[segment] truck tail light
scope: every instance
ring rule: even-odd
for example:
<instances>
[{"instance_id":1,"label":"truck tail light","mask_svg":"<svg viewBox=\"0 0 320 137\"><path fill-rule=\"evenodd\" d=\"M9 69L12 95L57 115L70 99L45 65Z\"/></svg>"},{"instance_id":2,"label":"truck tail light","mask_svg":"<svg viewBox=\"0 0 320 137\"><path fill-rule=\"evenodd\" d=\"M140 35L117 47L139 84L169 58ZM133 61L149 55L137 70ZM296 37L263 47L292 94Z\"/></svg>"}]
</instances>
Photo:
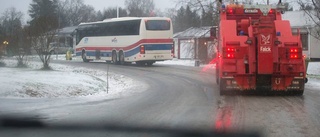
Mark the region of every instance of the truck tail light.
<instances>
[{"instance_id":1,"label":"truck tail light","mask_svg":"<svg viewBox=\"0 0 320 137\"><path fill-rule=\"evenodd\" d=\"M290 51L290 53L298 53L298 49L294 48L291 48Z\"/></svg>"},{"instance_id":2,"label":"truck tail light","mask_svg":"<svg viewBox=\"0 0 320 137\"><path fill-rule=\"evenodd\" d=\"M145 54L145 49L144 45L141 45L140 48L140 54Z\"/></svg>"},{"instance_id":3,"label":"truck tail light","mask_svg":"<svg viewBox=\"0 0 320 137\"><path fill-rule=\"evenodd\" d=\"M296 48L290 48L289 51L289 59L301 59L302 58L301 51L300 49Z\"/></svg>"},{"instance_id":4,"label":"truck tail light","mask_svg":"<svg viewBox=\"0 0 320 137\"><path fill-rule=\"evenodd\" d=\"M233 48L227 48L227 52L234 52L236 50Z\"/></svg>"},{"instance_id":5,"label":"truck tail light","mask_svg":"<svg viewBox=\"0 0 320 137\"><path fill-rule=\"evenodd\" d=\"M297 59L301 57L297 54L290 54L290 59Z\"/></svg>"},{"instance_id":6,"label":"truck tail light","mask_svg":"<svg viewBox=\"0 0 320 137\"><path fill-rule=\"evenodd\" d=\"M228 9L227 10L228 15L229 14L233 14L233 10L234 9L230 8Z\"/></svg>"},{"instance_id":7,"label":"truck tail light","mask_svg":"<svg viewBox=\"0 0 320 137\"><path fill-rule=\"evenodd\" d=\"M273 14L273 10L271 8L269 11L269 14Z\"/></svg>"},{"instance_id":8,"label":"truck tail light","mask_svg":"<svg viewBox=\"0 0 320 137\"><path fill-rule=\"evenodd\" d=\"M231 47L227 47L226 49L225 47L225 54L224 58L231 59L235 58L235 53L236 49Z\"/></svg>"},{"instance_id":9,"label":"truck tail light","mask_svg":"<svg viewBox=\"0 0 320 137\"><path fill-rule=\"evenodd\" d=\"M228 53L226 57L229 58L234 58L236 56L234 54Z\"/></svg>"}]
</instances>

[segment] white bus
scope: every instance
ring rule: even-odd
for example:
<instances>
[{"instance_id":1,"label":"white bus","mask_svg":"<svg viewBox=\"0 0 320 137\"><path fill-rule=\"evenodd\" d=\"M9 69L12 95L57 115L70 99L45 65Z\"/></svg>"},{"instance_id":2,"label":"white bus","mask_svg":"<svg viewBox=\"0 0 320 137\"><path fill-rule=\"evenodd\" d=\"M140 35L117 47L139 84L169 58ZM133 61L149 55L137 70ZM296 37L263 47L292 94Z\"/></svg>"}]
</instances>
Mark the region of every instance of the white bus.
<instances>
[{"instance_id":1,"label":"white bus","mask_svg":"<svg viewBox=\"0 0 320 137\"><path fill-rule=\"evenodd\" d=\"M171 60L174 54L172 22L169 18L161 17L145 17L141 18L133 17L120 18L108 19L103 21L86 23L81 23L76 30L76 48L76 55L82 58L85 63L94 60L103 60L112 62L115 64L122 64L134 62L139 65L151 65L157 61Z\"/></svg>"}]
</instances>

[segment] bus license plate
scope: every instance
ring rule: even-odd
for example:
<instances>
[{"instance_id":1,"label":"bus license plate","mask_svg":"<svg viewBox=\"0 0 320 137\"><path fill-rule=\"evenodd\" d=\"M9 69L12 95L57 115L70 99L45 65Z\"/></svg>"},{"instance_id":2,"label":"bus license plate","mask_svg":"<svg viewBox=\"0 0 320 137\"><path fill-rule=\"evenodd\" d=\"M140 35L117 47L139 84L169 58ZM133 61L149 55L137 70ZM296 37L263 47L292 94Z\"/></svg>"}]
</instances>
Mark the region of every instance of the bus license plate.
<instances>
[{"instance_id":1,"label":"bus license plate","mask_svg":"<svg viewBox=\"0 0 320 137\"><path fill-rule=\"evenodd\" d=\"M155 55L154 58L163 58L165 56L161 55Z\"/></svg>"}]
</instances>

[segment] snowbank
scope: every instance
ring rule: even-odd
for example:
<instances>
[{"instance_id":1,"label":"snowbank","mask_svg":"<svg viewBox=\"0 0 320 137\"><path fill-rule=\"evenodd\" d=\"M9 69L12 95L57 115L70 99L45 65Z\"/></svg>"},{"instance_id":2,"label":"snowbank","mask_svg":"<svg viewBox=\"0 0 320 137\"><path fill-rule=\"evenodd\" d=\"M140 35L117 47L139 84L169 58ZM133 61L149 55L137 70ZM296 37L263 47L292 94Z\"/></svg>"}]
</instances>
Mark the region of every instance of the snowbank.
<instances>
[{"instance_id":1,"label":"snowbank","mask_svg":"<svg viewBox=\"0 0 320 137\"><path fill-rule=\"evenodd\" d=\"M195 66L195 60L186 60L172 59L174 60L169 60L158 62L156 62L156 64L169 65L174 65L189 66ZM208 63L210 64L200 64L199 68L200 66L203 70L204 71L211 69L215 69L216 65L214 62L212 64Z\"/></svg>"},{"instance_id":2,"label":"snowbank","mask_svg":"<svg viewBox=\"0 0 320 137\"><path fill-rule=\"evenodd\" d=\"M31 62L27 65L31 68L22 69L20 68L13 68L16 64L16 60L4 60L8 67L0 67L0 97L19 98L61 98L68 97L89 96L93 96L118 97L134 93L140 91L128 90L137 87L146 87L146 85L142 83L125 76L116 74L109 72L108 79L106 72L84 68L78 67L72 67L63 65L53 64L49 64L55 71L42 71L38 69L42 67L42 64L39 62ZM122 92L127 91L124 93Z\"/></svg>"},{"instance_id":3,"label":"snowbank","mask_svg":"<svg viewBox=\"0 0 320 137\"><path fill-rule=\"evenodd\" d=\"M320 62L309 62L307 73L310 75L320 75Z\"/></svg>"},{"instance_id":4,"label":"snowbank","mask_svg":"<svg viewBox=\"0 0 320 137\"><path fill-rule=\"evenodd\" d=\"M158 62L155 63L158 64L171 65L175 65L190 66L195 66L195 60L186 60L172 59L174 60L169 60Z\"/></svg>"}]
</instances>

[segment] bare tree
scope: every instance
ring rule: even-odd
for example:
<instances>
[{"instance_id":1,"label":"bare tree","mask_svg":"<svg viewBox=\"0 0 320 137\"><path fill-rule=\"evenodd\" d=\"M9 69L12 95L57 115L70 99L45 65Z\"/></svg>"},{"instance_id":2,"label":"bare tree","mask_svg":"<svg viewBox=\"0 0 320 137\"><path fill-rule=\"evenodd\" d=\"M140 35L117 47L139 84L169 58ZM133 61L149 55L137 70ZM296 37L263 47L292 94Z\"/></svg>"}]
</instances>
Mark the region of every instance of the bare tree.
<instances>
[{"instance_id":1,"label":"bare tree","mask_svg":"<svg viewBox=\"0 0 320 137\"><path fill-rule=\"evenodd\" d=\"M320 1L318 0L298 0L298 4L300 5L300 9L304 11L306 14L311 20L316 25L314 25L312 30L310 34L314 37L320 40Z\"/></svg>"},{"instance_id":2,"label":"bare tree","mask_svg":"<svg viewBox=\"0 0 320 137\"><path fill-rule=\"evenodd\" d=\"M188 5L192 10L201 11L207 11L211 10L211 6L216 4L218 2L214 0L180 0L177 2L177 6L183 6ZM218 13L219 8L217 8L212 12L216 12Z\"/></svg>"},{"instance_id":3,"label":"bare tree","mask_svg":"<svg viewBox=\"0 0 320 137\"><path fill-rule=\"evenodd\" d=\"M43 68L41 69L47 70L51 69L49 65L50 61L51 54L50 51L50 43L54 41L54 37L58 31L58 24L56 19L55 18L45 17L46 16L38 18L36 21L32 22L35 24L29 29L29 35L31 42L32 47L33 47L43 64Z\"/></svg>"},{"instance_id":4,"label":"bare tree","mask_svg":"<svg viewBox=\"0 0 320 137\"><path fill-rule=\"evenodd\" d=\"M155 16L156 14L154 10L155 10L155 5L153 0L125 0L125 4L127 9L129 12L129 16L138 17L144 17Z\"/></svg>"},{"instance_id":5,"label":"bare tree","mask_svg":"<svg viewBox=\"0 0 320 137\"><path fill-rule=\"evenodd\" d=\"M15 56L18 62L17 65L17 67L26 67L26 63L25 56L30 48L28 45L24 44L25 43L24 39L24 35L22 27L23 12L18 11L13 7L6 10L1 18L1 24L2 22L4 36L5 36L8 43L7 45L7 49L9 50L11 54Z\"/></svg>"},{"instance_id":6,"label":"bare tree","mask_svg":"<svg viewBox=\"0 0 320 137\"><path fill-rule=\"evenodd\" d=\"M197 13L201 14L201 19L200 26L204 26L213 25L213 26L218 24L219 10L219 4L220 4L218 0L179 0L176 6L183 6L187 5L191 10Z\"/></svg>"},{"instance_id":7,"label":"bare tree","mask_svg":"<svg viewBox=\"0 0 320 137\"><path fill-rule=\"evenodd\" d=\"M62 24L62 26L74 26L79 24L82 22L88 22L95 21L97 20L95 8L90 5L85 5L83 1L84 0L66 0L64 1L60 1L58 6L60 17Z\"/></svg>"},{"instance_id":8,"label":"bare tree","mask_svg":"<svg viewBox=\"0 0 320 137\"><path fill-rule=\"evenodd\" d=\"M51 54L50 51L50 43L53 42L55 36L58 30L59 26L58 8L58 4L57 0L33 0L33 1L30 5L30 7L29 12L32 19L29 23L30 23L30 27L28 32L28 36L30 39L32 47L34 48L39 57L43 64L43 69L47 70L50 69L49 64Z\"/></svg>"}]
</instances>

